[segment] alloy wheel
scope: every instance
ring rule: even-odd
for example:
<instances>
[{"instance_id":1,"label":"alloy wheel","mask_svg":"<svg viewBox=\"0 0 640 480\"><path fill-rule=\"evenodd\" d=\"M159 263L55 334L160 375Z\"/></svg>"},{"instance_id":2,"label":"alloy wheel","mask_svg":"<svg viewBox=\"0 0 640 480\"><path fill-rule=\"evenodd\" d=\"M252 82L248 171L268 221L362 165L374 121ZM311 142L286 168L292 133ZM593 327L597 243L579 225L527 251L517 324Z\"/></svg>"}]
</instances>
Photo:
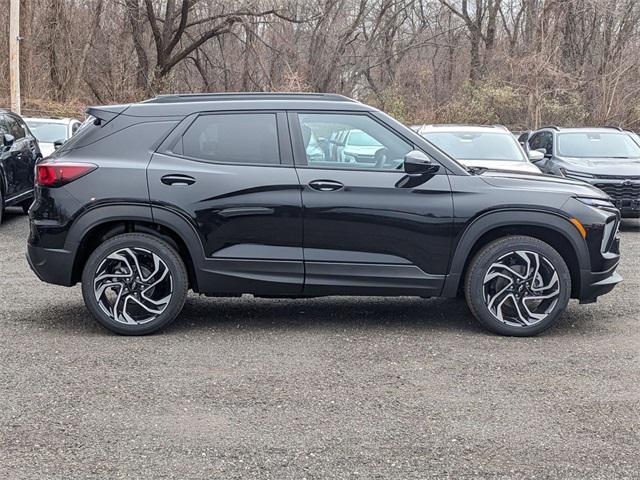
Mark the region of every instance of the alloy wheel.
<instances>
[{"instance_id":1,"label":"alloy wheel","mask_svg":"<svg viewBox=\"0 0 640 480\"><path fill-rule=\"evenodd\" d=\"M173 292L173 281L171 272L166 263L156 254L144 248L135 247L120 249L110 254L101 262L96 271L93 282L95 298L98 304L107 316L120 323L141 325L153 321L165 311L171 300Z\"/></svg>"},{"instance_id":2,"label":"alloy wheel","mask_svg":"<svg viewBox=\"0 0 640 480\"><path fill-rule=\"evenodd\" d=\"M561 287L558 273L550 261L540 253L524 250L518 250L503 255L488 268L483 280L483 291L485 304L490 313L499 321L511 326L522 327L529 327L543 321L555 307L560 297Z\"/></svg>"}]
</instances>

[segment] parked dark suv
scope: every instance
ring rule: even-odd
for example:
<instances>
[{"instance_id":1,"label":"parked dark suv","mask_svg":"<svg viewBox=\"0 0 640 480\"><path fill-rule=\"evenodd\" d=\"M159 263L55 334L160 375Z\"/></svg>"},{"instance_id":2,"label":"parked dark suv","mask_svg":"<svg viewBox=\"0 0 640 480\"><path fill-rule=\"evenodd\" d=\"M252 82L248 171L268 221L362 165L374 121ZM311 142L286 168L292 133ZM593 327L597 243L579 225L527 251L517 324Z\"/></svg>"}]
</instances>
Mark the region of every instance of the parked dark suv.
<instances>
[{"instance_id":1,"label":"parked dark suv","mask_svg":"<svg viewBox=\"0 0 640 480\"><path fill-rule=\"evenodd\" d=\"M322 94L222 94L163 96L137 104L88 108L91 121L37 168L36 200L30 211L31 229L27 254L33 269L43 281L70 287L80 281L86 305L101 324L120 334L143 334L156 331L174 320L183 307L188 289L210 296L306 297L332 295L438 296L453 297L464 291L471 311L484 326L502 335L533 335L550 326L564 311L571 296L587 303L610 291L622 278L617 274L619 212L600 190L568 179L464 168L417 134L378 110L341 96ZM356 130L365 134L381 146L371 155L348 158L337 149L319 147L340 132Z\"/></svg>"},{"instance_id":2,"label":"parked dark suv","mask_svg":"<svg viewBox=\"0 0 640 480\"><path fill-rule=\"evenodd\" d=\"M0 222L1 224L5 207L10 206L21 206L26 213L32 200L34 185L34 168L36 163L42 156L36 139L31 133L21 117L11 112L0 110L0 173Z\"/></svg>"},{"instance_id":3,"label":"parked dark suv","mask_svg":"<svg viewBox=\"0 0 640 480\"><path fill-rule=\"evenodd\" d=\"M545 158L535 164L544 172L576 179L590 183L607 193L621 212L622 217L635 218L640 217L640 146L629 132L616 127L592 128L571 128L545 127L531 134L528 140L529 149L538 150L545 154Z\"/></svg>"}]
</instances>

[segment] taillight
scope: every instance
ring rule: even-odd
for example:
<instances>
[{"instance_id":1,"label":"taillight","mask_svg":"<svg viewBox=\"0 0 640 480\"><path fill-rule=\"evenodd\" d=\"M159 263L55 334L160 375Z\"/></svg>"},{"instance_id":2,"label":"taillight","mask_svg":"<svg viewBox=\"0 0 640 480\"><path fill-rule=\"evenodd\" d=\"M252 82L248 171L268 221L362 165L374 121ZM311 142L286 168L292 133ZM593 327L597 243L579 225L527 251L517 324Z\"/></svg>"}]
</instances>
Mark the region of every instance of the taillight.
<instances>
[{"instance_id":1,"label":"taillight","mask_svg":"<svg viewBox=\"0 0 640 480\"><path fill-rule=\"evenodd\" d=\"M36 166L36 184L41 186L50 187L58 187L69 183L89 173L97 168L96 165L88 163L63 163L65 162L49 163L44 162Z\"/></svg>"}]
</instances>

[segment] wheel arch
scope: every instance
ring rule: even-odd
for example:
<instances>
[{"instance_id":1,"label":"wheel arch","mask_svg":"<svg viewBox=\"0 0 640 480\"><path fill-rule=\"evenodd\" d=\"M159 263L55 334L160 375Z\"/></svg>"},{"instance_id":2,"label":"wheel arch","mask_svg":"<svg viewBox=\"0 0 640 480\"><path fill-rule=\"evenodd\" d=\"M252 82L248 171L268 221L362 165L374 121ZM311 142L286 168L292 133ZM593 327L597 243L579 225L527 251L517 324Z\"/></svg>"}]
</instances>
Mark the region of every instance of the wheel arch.
<instances>
[{"instance_id":1,"label":"wheel arch","mask_svg":"<svg viewBox=\"0 0 640 480\"><path fill-rule=\"evenodd\" d=\"M450 270L444 285L442 296L452 297L457 295L470 261L481 248L496 239L514 235L524 235L534 237L547 243L557 250L566 262L570 272L572 281L572 297L579 296L581 285L581 271L590 270L590 258L586 244L575 226L571 224L568 218L556 213L525 210L510 210L488 213L476 219L467 226L459 237L454 249L450 265Z\"/></svg>"},{"instance_id":2,"label":"wheel arch","mask_svg":"<svg viewBox=\"0 0 640 480\"><path fill-rule=\"evenodd\" d=\"M190 286L194 291L198 291L198 266L202 252L202 246L197 235L188 222L175 213L169 213L155 219L151 212L151 208L147 205L119 205L113 206L97 207L86 212L75 221L68 234L65 246L69 251L75 251L72 270L72 285L80 280L85 263L95 248L109 238L119 234L136 232L148 234L162 239L175 248L183 260L187 269Z\"/></svg>"}]
</instances>

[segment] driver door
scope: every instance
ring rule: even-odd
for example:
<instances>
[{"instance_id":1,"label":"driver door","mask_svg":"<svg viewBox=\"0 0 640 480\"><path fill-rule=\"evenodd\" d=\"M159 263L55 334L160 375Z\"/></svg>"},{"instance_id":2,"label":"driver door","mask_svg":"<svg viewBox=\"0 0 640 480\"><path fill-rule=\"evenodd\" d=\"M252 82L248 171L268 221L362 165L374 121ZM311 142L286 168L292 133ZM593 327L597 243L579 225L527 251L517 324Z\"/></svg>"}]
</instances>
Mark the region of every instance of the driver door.
<instances>
[{"instance_id":1,"label":"driver door","mask_svg":"<svg viewBox=\"0 0 640 480\"><path fill-rule=\"evenodd\" d=\"M411 177L403 171L403 157L415 148L413 144L369 114L356 113L298 112L288 114L296 167L302 190L303 212L303 253L305 265L305 280L304 293L309 295L336 294L411 295L434 296L440 293L449 262L453 210L451 190L445 170L441 167L438 173ZM363 155L343 155L330 149L321 156L310 146L312 138L336 138L335 132L356 131L372 140L373 148L369 145L358 150Z\"/></svg>"}]
</instances>

